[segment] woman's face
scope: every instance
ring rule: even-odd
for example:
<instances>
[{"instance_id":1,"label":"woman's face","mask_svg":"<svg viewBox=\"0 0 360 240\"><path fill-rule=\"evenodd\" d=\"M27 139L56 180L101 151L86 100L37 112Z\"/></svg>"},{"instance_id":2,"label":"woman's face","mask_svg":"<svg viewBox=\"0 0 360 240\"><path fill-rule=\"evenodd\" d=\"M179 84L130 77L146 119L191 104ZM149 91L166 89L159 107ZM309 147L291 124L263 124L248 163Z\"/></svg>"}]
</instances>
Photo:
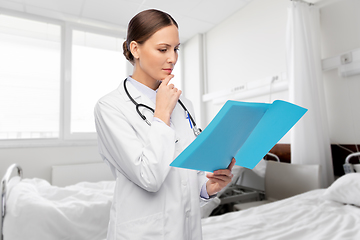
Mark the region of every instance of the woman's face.
<instances>
[{"instance_id":1,"label":"woman's face","mask_svg":"<svg viewBox=\"0 0 360 240\"><path fill-rule=\"evenodd\" d=\"M150 83L155 83L159 80L163 80L166 76L170 75L176 63L178 58L179 38L178 28L174 25L170 25L161 29L156 32L147 40L142 44L137 44L137 57L138 57L135 61L135 67L133 77L135 79L142 82L147 85Z\"/></svg>"}]
</instances>

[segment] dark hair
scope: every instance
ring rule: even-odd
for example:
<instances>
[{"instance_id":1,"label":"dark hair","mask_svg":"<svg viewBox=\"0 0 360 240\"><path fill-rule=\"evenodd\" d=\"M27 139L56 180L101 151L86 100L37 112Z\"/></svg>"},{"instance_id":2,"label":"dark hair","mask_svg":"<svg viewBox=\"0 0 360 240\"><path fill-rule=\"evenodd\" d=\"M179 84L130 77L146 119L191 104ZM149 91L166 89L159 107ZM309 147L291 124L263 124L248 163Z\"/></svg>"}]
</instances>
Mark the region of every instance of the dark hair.
<instances>
[{"instance_id":1,"label":"dark hair","mask_svg":"<svg viewBox=\"0 0 360 240\"><path fill-rule=\"evenodd\" d=\"M153 9L149 9L151 10L146 10L139 13L132 18L128 24L127 37L123 44L123 53L127 60L134 64L134 58L130 50L130 42L135 41L140 44L144 43L148 39L156 32L162 28L167 26L174 25L178 28L178 25L174 19L168 14L164 12Z\"/></svg>"}]
</instances>

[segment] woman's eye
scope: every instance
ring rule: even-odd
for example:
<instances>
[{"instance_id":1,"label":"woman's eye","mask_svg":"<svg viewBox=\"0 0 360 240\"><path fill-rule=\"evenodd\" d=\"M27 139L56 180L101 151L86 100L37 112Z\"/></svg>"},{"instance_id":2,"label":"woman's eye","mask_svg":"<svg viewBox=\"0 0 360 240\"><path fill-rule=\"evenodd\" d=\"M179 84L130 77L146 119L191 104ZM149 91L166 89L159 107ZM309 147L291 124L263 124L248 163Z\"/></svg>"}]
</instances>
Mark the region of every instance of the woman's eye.
<instances>
[{"instance_id":1,"label":"woman's eye","mask_svg":"<svg viewBox=\"0 0 360 240\"><path fill-rule=\"evenodd\" d=\"M175 48L174 51L176 52L180 50L179 48Z\"/></svg>"},{"instance_id":2,"label":"woman's eye","mask_svg":"<svg viewBox=\"0 0 360 240\"><path fill-rule=\"evenodd\" d=\"M166 52L168 50L166 49L159 49L160 52Z\"/></svg>"}]
</instances>

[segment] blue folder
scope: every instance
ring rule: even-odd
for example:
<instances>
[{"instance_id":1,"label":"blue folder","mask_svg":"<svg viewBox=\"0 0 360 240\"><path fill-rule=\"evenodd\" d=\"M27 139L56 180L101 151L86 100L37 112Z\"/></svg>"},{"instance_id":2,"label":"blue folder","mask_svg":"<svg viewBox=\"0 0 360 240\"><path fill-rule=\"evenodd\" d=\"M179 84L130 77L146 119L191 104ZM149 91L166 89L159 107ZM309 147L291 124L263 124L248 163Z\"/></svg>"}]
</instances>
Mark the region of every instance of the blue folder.
<instances>
[{"instance_id":1,"label":"blue folder","mask_svg":"<svg viewBox=\"0 0 360 240\"><path fill-rule=\"evenodd\" d=\"M255 167L258 163L273 147L298 121L302 116L306 113L307 109L301 107L281 100L276 100L272 104L266 103L255 103L235 101L227 101L215 117L204 130L169 166L182 168L212 172L219 169L226 169L234 156L237 165L251 169Z\"/></svg>"}]
</instances>

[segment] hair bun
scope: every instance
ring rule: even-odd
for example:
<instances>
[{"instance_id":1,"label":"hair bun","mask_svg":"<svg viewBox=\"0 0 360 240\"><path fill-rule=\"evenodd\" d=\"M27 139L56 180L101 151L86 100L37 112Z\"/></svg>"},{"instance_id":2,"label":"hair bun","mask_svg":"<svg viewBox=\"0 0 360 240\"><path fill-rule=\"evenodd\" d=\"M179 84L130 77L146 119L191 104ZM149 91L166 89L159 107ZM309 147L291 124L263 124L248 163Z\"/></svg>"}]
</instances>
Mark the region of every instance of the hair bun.
<instances>
[{"instance_id":1,"label":"hair bun","mask_svg":"<svg viewBox=\"0 0 360 240\"><path fill-rule=\"evenodd\" d=\"M123 54L129 62L130 61L133 65L134 61L134 58L132 54L129 50L127 46L127 41L125 40L123 44Z\"/></svg>"}]
</instances>

